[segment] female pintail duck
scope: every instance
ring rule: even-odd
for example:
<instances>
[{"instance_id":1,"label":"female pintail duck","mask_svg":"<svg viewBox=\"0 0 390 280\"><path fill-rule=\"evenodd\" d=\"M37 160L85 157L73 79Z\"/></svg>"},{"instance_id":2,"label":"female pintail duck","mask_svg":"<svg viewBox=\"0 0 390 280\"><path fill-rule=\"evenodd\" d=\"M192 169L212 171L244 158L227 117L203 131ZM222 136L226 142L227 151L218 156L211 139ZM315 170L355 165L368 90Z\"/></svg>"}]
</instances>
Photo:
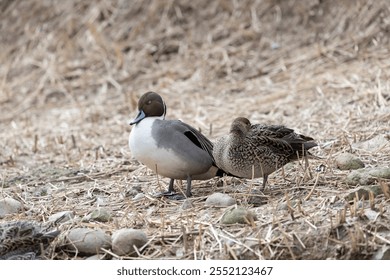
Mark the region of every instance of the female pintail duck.
<instances>
[{"instance_id":1,"label":"female pintail duck","mask_svg":"<svg viewBox=\"0 0 390 280\"><path fill-rule=\"evenodd\" d=\"M247 118L239 117L234 120L231 125L229 134L221 137L214 143L213 155L218 167L233 175L243 178L252 178L263 177L263 189L267 181L268 175L290 162L309 154L308 150L318 145L311 138L294 132L293 130L280 125L268 125L254 124L253 126Z\"/></svg>"},{"instance_id":2,"label":"female pintail duck","mask_svg":"<svg viewBox=\"0 0 390 280\"><path fill-rule=\"evenodd\" d=\"M49 226L47 226L33 222L27 221L11 221L0 224L0 260L22 260L39 259L42 253L42 249L44 249L59 235L60 231L54 230Z\"/></svg>"},{"instance_id":3,"label":"female pintail duck","mask_svg":"<svg viewBox=\"0 0 390 280\"><path fill-rule=\"evenodd\" d=\"M171 179L169 185L168 192L164 194L171 195L174 191L174 179L183 179L187 180L186 196L191 196L191 180L206 180L216 176L220 176L224 173L217 168L212 155L213 143L202 134L199 131L187 124L178 120L165 120L166 108L165 103L160 95L154 92L147 92L139 99L138 106L139 112L135 119L129 123L133 126L129 138L129 146L133 157L145 165L156 173Z\"/></svg>"}]
</instances>

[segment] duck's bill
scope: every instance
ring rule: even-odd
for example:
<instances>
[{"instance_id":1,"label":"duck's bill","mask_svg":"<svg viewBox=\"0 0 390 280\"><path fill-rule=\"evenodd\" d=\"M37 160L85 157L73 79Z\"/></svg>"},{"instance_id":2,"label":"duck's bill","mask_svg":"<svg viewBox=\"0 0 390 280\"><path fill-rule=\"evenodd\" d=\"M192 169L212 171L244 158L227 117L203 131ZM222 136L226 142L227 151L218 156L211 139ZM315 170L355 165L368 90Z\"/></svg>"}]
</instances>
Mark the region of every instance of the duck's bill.
<instances>
[{"instance_id":1,"label":"duck's bill","mask_svg":"<svg viewBox=\"0 0 390 280\"><path fill-rule=\"evenodd\" d=\"M129 124L131 125L136 124L141 121L141 120L145 118L145 114L141 109L135 119L132 120Z\"/></svg>"}]
</instances>

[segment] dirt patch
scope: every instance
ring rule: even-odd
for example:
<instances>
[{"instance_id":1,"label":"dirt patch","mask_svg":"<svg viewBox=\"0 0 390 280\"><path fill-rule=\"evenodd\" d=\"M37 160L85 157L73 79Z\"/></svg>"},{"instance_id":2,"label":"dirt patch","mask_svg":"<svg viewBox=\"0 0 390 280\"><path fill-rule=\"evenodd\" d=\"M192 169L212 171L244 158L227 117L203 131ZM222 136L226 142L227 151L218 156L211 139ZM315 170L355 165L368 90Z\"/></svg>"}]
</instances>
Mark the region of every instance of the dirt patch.
<instances>
[{"instance_id":1,"label":"dirt patch","mask_svg":"<svg viewBox=\"0 0 390 280\"><path fill-rule=\"evenodd\" d=\"M148 235L149 244L138 258L149 259L368 259L390 241L389 220L389 197L383 194L369 200L357 199L348 202L344 197L352 187L342 181L349 172L337 170L333 162L335 156L346 151L356 154L369 167L390 166L390 144L384 142L375 149L358 145L376 137L388 138L390 123L390 55L389 50L390 12L387 1L339 1L336 6L328 1L182 1L96 1L89 3L80 1L12 1L1 1L0 46L0 174L2 182L2 196L20 200L26 208L25 212L4 219L25 219L44 221L53 213L71 209L80 219L101 205L115 213L113 221L105 223L90 222L85 226L99 228L109 233L127 227L142 229ZM130 127L127 122L135 116L138 97L150 89L163 95L168 107L167 118L180 119L198 128L211 139L227 133L232 120L239 116L247 117L254 123L283 124L315 138L320 146L312 151L322 159L312 161L307 171L300 162L289 165L269 177L270 186L261 194L253 194L251 190L260 188L262 180L240 180L229 178L193 182L193 209L180 211L182 202L154 198L152 194L167 187L168 180L156 176L132 158L127 143ZM257 215L258 220L247 226L221 225L220 219L226 209L207 208L204 204L206 197L216 191L227 193ZM60 238L52 247L51 259L77 258L63 250ZM60 226L63 235L76 224ZM140 199L132 199L139 190L146 195Z\"/></svg>"}]
</instances>

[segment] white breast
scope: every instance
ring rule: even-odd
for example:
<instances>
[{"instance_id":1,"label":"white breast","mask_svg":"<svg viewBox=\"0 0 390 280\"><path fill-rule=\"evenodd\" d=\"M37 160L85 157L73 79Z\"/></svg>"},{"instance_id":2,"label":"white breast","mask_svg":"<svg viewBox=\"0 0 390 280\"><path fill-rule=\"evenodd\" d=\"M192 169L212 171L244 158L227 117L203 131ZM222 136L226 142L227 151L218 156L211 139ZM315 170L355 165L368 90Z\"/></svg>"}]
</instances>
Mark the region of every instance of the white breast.
<instances>
[{"instance_id":1,"label":"white breast","mask_svg":"<svg viewBox=\"0 0 390 280\"><path fill-rule=\"evenodd\" d=\"M171 151L169 149L159 148L156 141L152 136L151 130L154 121L160 118L147 117L133 127L129 137L129 146L133 157L157 173L163 176L176 179L186 179L187 177L188 169L185 161L177 156Z\"/></svg>"},{"instance_id":2,"label":"white breast","mask_svg":"<svg viewBox=\"0 0 390 280\"><path fill-rule=\"evenodd\" d=\"M129 146L133 157L138 160L142 162L141 159L152 150L156 149L157 147L156 143L152 137L151 132L151 128L155 118L149 118L144 119L137 124L133 126L131 132L129 136Z\"/></svg>"}]
</instances>

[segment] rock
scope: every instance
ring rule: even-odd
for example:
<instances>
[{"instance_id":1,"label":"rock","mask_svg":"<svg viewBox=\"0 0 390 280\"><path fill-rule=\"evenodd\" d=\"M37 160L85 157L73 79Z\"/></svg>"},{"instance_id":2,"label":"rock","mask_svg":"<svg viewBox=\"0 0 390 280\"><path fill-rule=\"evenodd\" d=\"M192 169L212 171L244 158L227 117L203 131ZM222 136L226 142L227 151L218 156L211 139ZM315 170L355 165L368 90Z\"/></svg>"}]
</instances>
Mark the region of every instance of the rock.
<instances>
[{"instance_id":1,"label":"rock","mask_svg":"<svg viewBox=\"0 0 390 280\"><path fill-rule=\"evenodd\" d=\"M254 214L250 211L244 208L240 207L232 209L231 209L226 212L223 216L221 220L222 225L223 224L233 224L237 223L244 224L250 224L257 219L256 215Z\"/></svg>"},{"instance_id":2,"label":"rock","mask_svg":"<svg viewBox=\"0 0 390 280\"><path fill-rule=\"evenodd\" d=\"M357 149L361 149L367 151L376 151L383 148L386 145L390 145L390 141L389 143L390 138L389 135L377 135L375 137L365 141L357 143L352 145L353 148Z\"/></svg>"},{"instance_id":3,"label":"rock","mask_svg":"<svg viewBox=\"0 0 390 280\"><path fill-rule=\"evenodd\" d=\"M220 193L215 193L211 195L206 199L205 204L207 206L222 207L226 207L236 204L235 199L226 194Z\"/></svg>"},{"instance_id":4,"label":"rock","mask_svg":"<svg viewBox=\"0 0 390 280\"><path fill-rule=\"evenodd\" d=\"M193 208L194 208L193 202L189 199L186 199L183 203L180 208L182 210L187 210Z\"/></svg>"},{"instance_id":5,"label":"rock","mask_svg":"<svg viewBox=\"0 0 390 280\"><path fill-rule=\"evenodd\" d=\"M288 210L288 206L287 202L282 202L278 204L276 209L279 211Z\"/></svg>"},{"instance_id":6,"label":"rock","mask_svg":"<svg viewBox=\"0 0 390 280\"><path fill-rule=\"evenodd\" d=\"M341 170L350 170L362 168L364 167L364 163L355 155L348 153L341 153L343 154L339 154L335 159L336 166Z\"/></svg>"},{"instance_id":7,"label":"rock","mask_svg":"<svg viewBox=\"0 0 390 280\"><path fill-rule=\"evenodd\" d=\"M83 216L82 221L87 222L91 221L106 222L112 220L112 212L104 208L97 208L90 213L84 217Z\"/></svg>"},{"instance_id":8,"label":"rock","mask_svg":"<svg viewBox=\"0 0 390 280\"><path fill-rule=\"evenodd\" d=\"M133 197L134 202L135 201L140 200L144 198L145 196L145 194L141 193L139 193L137 194Z\"/></svg>"},{"instance_id":9,"label":"rock","mask_svg":"<svg viewBox=\"0 0 390 280\"><path fill-rule=\"evenodd\" d=\"M371 178L369 178L368 173L365 169L359 169L354 171L353 171L349 174L347 176L344 180L348 185L352 185L354 186L359 184L361 185L365 185L369 184L375 180Z\"/></svg>"},{"instance_id":10,"label":"rock","mask_svg":"<svg viewBox=\"0 0 390 280\"><path fill-rule=\"evenodd\" d=\"M372 168L366 168L358 169L353 171L346 177L344 181L348 184L351 185L369 185L375 183L375 181L379 178L390 179L390 168L386 167L374 167Z\"/></svg>"},{"instance_id":11,"label":"rock","mask_svg":"<svg viewBox=\"0 0 390 280\"><path fill-rule=\"evenodd\" d=\"M100 207L104 206L108 204L105 198L101 197L97 197L96 200L96 204L99 208Z\"/></svg>"},{"instance_id":12,"label":"rock","mask_svg":"<svg viewBox=\"0 0 390 280\"><path fill-rule=\"evenodd\" d=\"M85 259L88 260L102 260L106 258L104 257L106 256L102 255L96 254L98 255L93 255Z\"/></svg>"},{"instance_id":13,"label":"rock","mask_svg":"<svg viewBox=\"0 0 390 280\"><path fill-rule=\"evenodd\" d=\"M74 214L73 211L63 211L56 213L49 216L48 221L52 222L63 223L70 220L74 218Z\"/></svg>"},{"instance_id":14,"label":"rock","mask_svg":"<svg viewBox=\"0 0 390 280\"><path fill-rule=\"evenodd\" d=\"M90 219L93 220L100 222L109 222L111 219L112 221L112 216L111 211L108 210L104 208L98 208L93 211L90 216Z\"/></svg>"},{"instance_id":15,"label":"rock","mask_svg":"<svg viewBox=\"0 0 390 280\"><path fill-rule=\"evenodd\" d=\"M252 204L253 206L257 207L266 203L267 202L263 193L262 193L257 190L252 190L249 197L248 198L248 204Z\"/></svg>"},{"instance_id":16,"label":"rock","mask_svg":"<svg viewBox=\"0 0 390 280\"><path fill-rule=\"evenodd\" d=\"M378 217L381 214L369 208L368 209L364 209L364 214L366 218L367 216L367 219L371 221L375 221Z\"/></svg>"},{"instance_id":17,"label":"rock","mask_svg":"<svg viewBox=\"0 0 390 280\"><path fill-rule=\"evenodd\" d=\"M135 246L138 250L147 243L148 239L146 234L142 230L124 228L115 232L112 236L112 249L114 253L120 256L128 255L131 256L138 256L133 246Z\"/></svg>"},{"instance_id":18,"label":"rock","mask_svg":"<svg viewBox=\"0 0 390 280\"><path fill-rule=\"evenodd\" d=\"M390 260L390 246L385 245L377 251L372 257L373 260Z\"/></svg>"},{"instance_id":19,"label":"rock","mask_svg":"<svg viewBox=\"0 0 390 280\"><path fill-rule=\"evenodd\" d=\"M0 202L0 218L2 218L9 214L11 214L18 213L22 208L22 203L12 198L6 197L8 198L1 199Z\"/></svg>"},{"instance_id":20,"label":"rock","mask_svg":"<svg viewBox=\"0 0 390 280\"><path fill-rule=\"evenodd\" d=\"M99 229L93 230L95 229L83 228L73 228L69 233L67 237L69 241L68 248L72 250L76 250L80 253L85 254L98 254L101 248L109 249L111 246L111 240L109 236Z\"/></svg>"},{"instance_id":21,"label":"rock","mask_svg":"<svg viewBox=\"0 0 390 280\"><path fill-rule=\"evenodd\" d=\"M372 185L374 186L367 186L359 187L355 189L348 193L345 197L346 200L351 201L356 197L361 200L364 196L365 201L369 199L369 193L371 192L373 195L375 197L383 193L382 189L381 187L377 185Z\"/></svg>"},{"instance_id":22,"label":"rock","mask_svg":"<svg viewBox=\"0 0 390 280\"><path fill-rule=\"evenodd\" d=\"M177 259L179 259L183 258L183 257L185 253L185 248L181 247L179 247L176 251L176 253L175 254Z\"/></svg>"},{"instance_id":23,"label":"rock","mask_svg":"<svg viewBox=\"0 0 390 280\"><path fill-rule=\"evenodd\" d=\"M296 164L294 162L290 162L288 163L285 165L284 165L283 169L284 167L285 172L293 170L296 168Z\"/></svg>"},{"instance_id":24,"label":"rock","mask_svg":"<svg viewBox=\"0 0 390 280\"><path fill-rule=\"evenodd\" d=\"M375 178L379 178L390 179L390 168L388 167L377 167L375 168L370 169L372 170L368 170L368 174L373 177Z\"/></svg>"},{"instance_id":25,"label":"rock","mask_svg":"<svg viewBox=\"0 0 390 280\"><path fill-rule=\"evenodd\" d=\"M290 208L291 207L294 208L296 208L299 202L299 200L292 200L288 203L286 201L282 202L281 202L278 204L276 209L279 211L290 210ZM289 208L288 204L289 206L290 204L290 206Z\"/></svg>"}]
</instances>

